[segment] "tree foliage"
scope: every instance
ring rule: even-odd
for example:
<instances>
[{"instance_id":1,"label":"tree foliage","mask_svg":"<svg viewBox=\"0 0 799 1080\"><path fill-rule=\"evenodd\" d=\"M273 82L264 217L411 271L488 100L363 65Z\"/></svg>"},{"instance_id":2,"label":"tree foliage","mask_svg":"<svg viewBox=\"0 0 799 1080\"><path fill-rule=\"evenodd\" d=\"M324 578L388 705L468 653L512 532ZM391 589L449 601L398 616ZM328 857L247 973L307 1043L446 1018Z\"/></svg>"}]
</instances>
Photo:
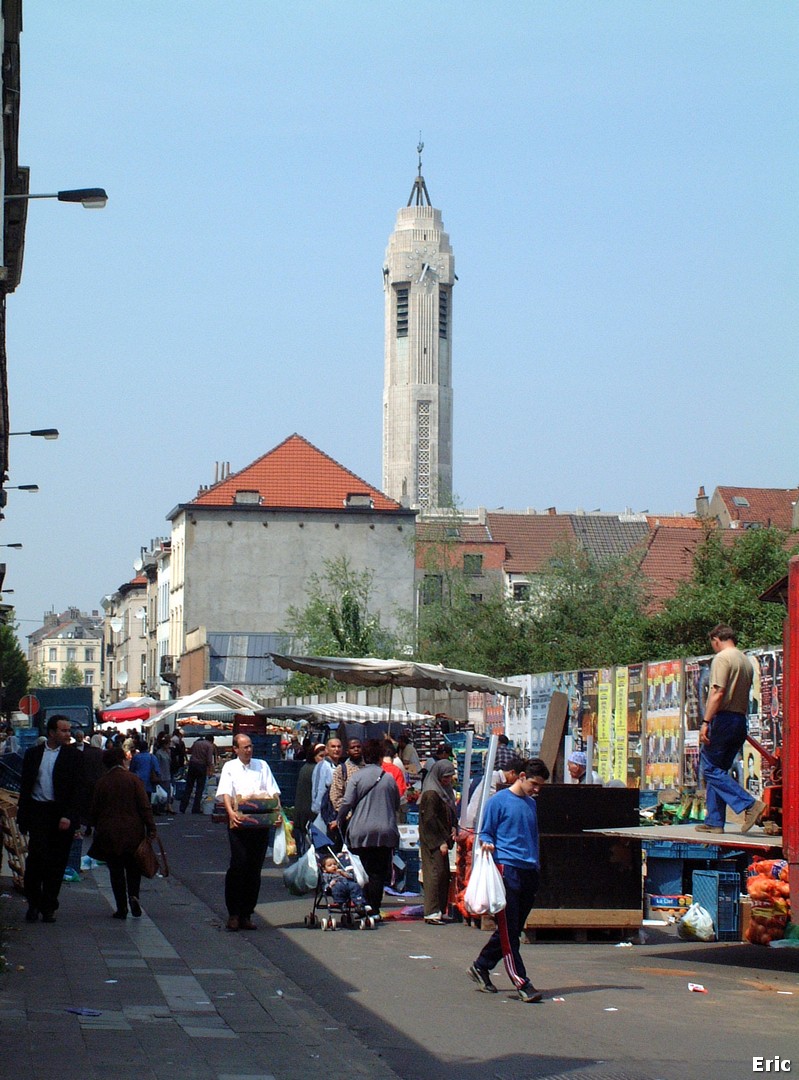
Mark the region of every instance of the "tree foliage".
<instances>
[{"instance_id":1,"label":"tree foliage","mask_svg":"<svg viewBox=\"0 0 799 1080\"><path fill-rule=\"evenodd\" d=\"M781 605L760 601L760 595L787 573L789 555L797 548L789 546L787 533L772 527L732 534L709 528L695 554L691 581L679 585L675 596L666 601L663 610L649 619L646 637L650 659L659 655L696 655L708 652L708 631L719 622L729 624L736 630L740 648L757 648L779 644L782 640L784 611Z\"/></svg>"},{"instance_id":2,"label":"tree foliage","mask_svg":"<svg viewBox=\"0 0 799 1080\"><path fill-rule=\"evenodd\" d=\"M74 688L84 686L84 679L83 674L78 666L73 662L68 662L65 667L61 675L60 686Z\"/></svg>"},{"instance_id":3,"label":"tree foliage","mask_svg":"<svg viewBox=\"0 0 799 1080\"><path fill-rule=\"evenodd\" d=\"M8 625L0 625L0 686L2 686L2 713L7 717L17 708L20 698L24 696L28 688L29 680L28 663L18 642L13 627Z\"/></svg>"},{"instance_id":4,"label":"tree foliage","mask_svg":"<svg viewBox=\"0 0 799 1080\"><path fill-rule=\"evenodd\" d=\"M305 606L289 608L284 632L295 639L296 646L309 655L324 656L371 656L389 658L396 652L398 645L396 636L382 626L380 615L370 610L374 574L371 570L355 571L345 555L324 561L322 573L313 573L308 580ZM294 695L329 692L332 686L329 682L301 674L292 674L287 684L287 693Z\"/></svg>"},{"instance_id":5,"label":"tree foliage","mask_svg":"<svg viewBox=\"0 0 799 1080\"><path fill-rule=\"evenodd\" d=\"M682 584L660 612L652 613L636 554L598 559L578 546L563 547L540 575L530 576L530 598L520 603L497 588L475 603L473 582L457 565L452 544L428 545L424 567L438 585L435 596L422 594L417 621L415 654L419 659L482 672L497 677L515 673L569 670L707 653L709 630L720 621L734 626L742 648L770 647L782 641L783 608L759 600L760 594L787 572L788 551L786 534L772 528L730 534L709 529L695 553L692 581Z\"/></svg>"}]
</instances>

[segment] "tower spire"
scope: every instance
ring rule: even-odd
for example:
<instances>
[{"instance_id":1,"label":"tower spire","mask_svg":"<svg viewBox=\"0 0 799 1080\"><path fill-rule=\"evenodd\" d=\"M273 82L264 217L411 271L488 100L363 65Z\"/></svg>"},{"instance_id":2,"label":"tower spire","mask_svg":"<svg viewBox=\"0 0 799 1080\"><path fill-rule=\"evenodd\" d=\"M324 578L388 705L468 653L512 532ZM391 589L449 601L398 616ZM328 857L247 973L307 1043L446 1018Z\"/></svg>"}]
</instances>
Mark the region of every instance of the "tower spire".
<instances>
[{"instance_id":1,"label":"tower spire","mask_svg":"<svg viewBox=\"0 0 799 1080\"><path fill-rule=\"evenodd\" d=\"M408 201L406 205L410 207L413 203L418 206L432 206L432 205L422 173L422 152L424 148L424 144L422 140L420 131L417 147L418 161L418 173L413 185Z\"/></svg>"}]
</instances>

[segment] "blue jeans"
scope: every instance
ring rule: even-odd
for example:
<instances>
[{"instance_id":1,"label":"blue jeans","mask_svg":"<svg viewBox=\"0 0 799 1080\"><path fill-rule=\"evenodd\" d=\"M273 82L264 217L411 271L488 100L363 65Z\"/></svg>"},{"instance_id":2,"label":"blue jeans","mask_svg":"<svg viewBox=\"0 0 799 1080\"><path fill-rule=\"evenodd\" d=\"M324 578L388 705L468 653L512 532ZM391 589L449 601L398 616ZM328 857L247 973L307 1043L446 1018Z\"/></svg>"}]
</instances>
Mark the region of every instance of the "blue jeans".
<instances>
[{"instance_id":1,"label":"blue jeans","mask_svg":"<svg viewBox=\"0 0 799 1080\"><path fill-rule=\"evenodd\" d=\"M724 827L727 805L736 813L741 813L754 805L755 799L742 788L729 774L729 770L742 747L747 733L747 725L745 715L723 711L714 716L710 725L710 745L703 745L700 754L700 774L706 786L706 824L717 827Z\"/></svg>"},{"instance_id":2,"label":"blue jeans","mask_svg":"<svg viewBox=\"0 0 799 1080\"><path fill-rule=\"evenodd\" d=\"M497 864L502 875L506 893L506 907L496 915L497 927L475 961L476 966L485 971L491 971L500 959L504 959L506 969L515 987L520 987L529 981L520 952L520 940L527 918L533 905L539 882L539 870L533 867L523 868Z\"/></svg>"}]
</instances>

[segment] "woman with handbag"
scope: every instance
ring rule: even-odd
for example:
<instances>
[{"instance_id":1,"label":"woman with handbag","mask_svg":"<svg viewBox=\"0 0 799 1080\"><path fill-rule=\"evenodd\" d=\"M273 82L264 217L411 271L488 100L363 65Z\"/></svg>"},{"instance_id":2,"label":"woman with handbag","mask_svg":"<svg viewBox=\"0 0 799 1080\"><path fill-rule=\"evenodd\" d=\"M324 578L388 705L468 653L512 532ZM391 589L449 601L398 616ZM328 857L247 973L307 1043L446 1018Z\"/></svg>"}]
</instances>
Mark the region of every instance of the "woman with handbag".
<instances>
[{"instance_id":1,"label":"woman with handbag","mask_svg":"<svg viewBox=\"0 0 799 1080\"><path fill-rule=\"evenodd\" d=\"M95 786L90 821L94 828L94 838L88 853L90 857L106 862L117 907L112 917L125 920L129 910L133 917L139 918L142 913L139 898L141 871L135 852L145 837L155 838L157 833L149 798L140 778L132 774L127 767L129 754L119 746L104 752L103 761L107 771Z\"/></svg>"},{"instance_id":2,"label":"woman with handbag","mask_svg":"<svg viewBox=\"0 0 799 1080\"><path fill-rule=\"evenodd\" d=\"M419 802L419 843L424 885L424 922L438 926L447 921L446 915L448 904L450 879L449 850L454 844L456 820L456 805L453 787L456 770L452 762L448 759L436 761L425 777Z\"/></svg>"},{"instance_id":3,"label":"woman with handbag","mask_svg":"<svg viewBox=\"0 0 799 1080\"><path fill-rule=\"evenodd\" d=\"M349 780L338 813L338 819L330 828L336 828L351 814L347 827L347 845L361 860L369 877L364 892L367 902L375 914L379 913L385 886L390 879L393 850L400 845L397 818L400 800L399 792L394 777L382 770L383 745L379 740L367 740L362 747L364 766L356 771Z\"/></svg>"}]
</instances>

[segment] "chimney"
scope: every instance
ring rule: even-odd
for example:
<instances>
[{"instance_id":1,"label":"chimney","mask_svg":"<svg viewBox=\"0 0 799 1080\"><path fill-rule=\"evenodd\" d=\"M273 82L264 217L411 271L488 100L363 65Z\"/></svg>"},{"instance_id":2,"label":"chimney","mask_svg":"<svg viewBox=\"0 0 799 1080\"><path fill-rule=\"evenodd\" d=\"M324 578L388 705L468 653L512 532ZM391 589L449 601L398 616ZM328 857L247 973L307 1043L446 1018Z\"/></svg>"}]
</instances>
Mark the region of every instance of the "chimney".
<instances>
[{"instance_id":1,"label":"chimney","mask_svg":"<svg viewBox=\"0 0 799 1080\"><path fill-rule=\"evenodd\" d=\"M707 518L709 515L709 500L705 493L703 484L699 489L695 502L697 517L701 519Z\"/></svg>"},{"instance_id":2,"label":"chimney","mask_svg":"<svg viewBox=\"0 0 799 1080\"><path fill-rule=\"evenodd\" d=\"M552 516L556 516L557 512L556 507L552 506L553 507L548 507L546 511L547 515Z\"/></svg>"}]
</instances>

